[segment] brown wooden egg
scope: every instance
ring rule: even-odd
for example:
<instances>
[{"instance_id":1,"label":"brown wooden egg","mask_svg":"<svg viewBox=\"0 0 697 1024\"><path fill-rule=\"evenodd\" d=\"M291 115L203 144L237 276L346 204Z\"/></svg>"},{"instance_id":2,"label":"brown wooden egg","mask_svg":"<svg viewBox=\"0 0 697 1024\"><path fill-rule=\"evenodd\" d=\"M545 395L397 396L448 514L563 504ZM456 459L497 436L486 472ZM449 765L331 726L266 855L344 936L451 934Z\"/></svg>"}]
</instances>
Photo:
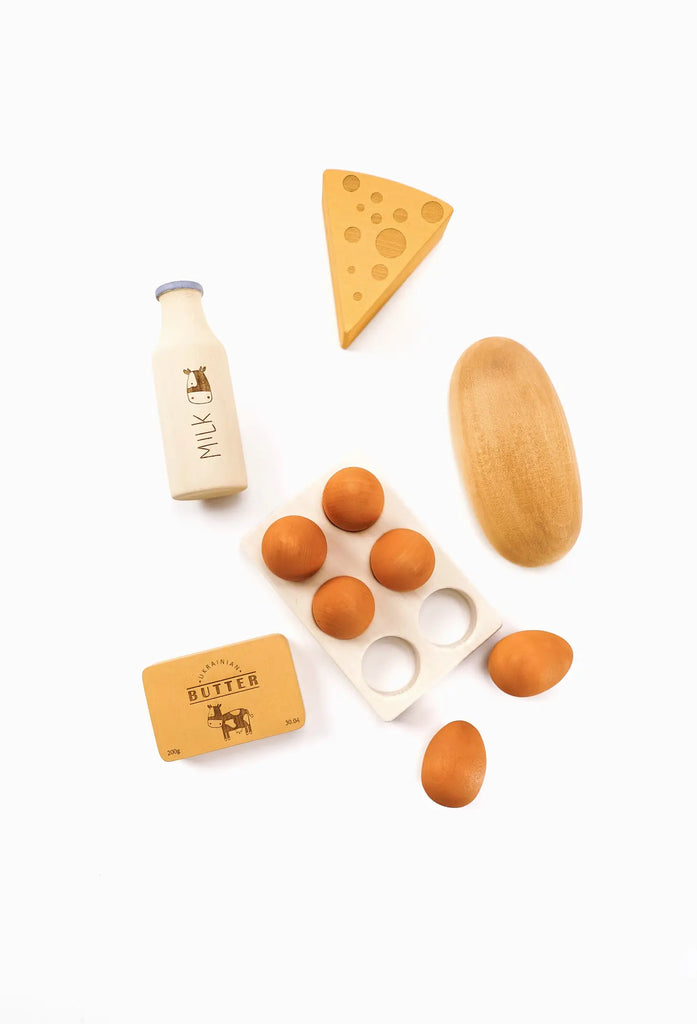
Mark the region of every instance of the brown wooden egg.
<instances>
[{"instance_id":1,"label":"brown wooden egg","mask_svg":"<svg viewBox=\"0 0 697 1024\"><path fill-rule=\"evenodd\" d=\"M491 678L498 687L510 695L525 697L541 693L553 687L566 675L573 661L572 647L561 636L545 631L529 630L510 634L498 642L491 651L488 663L488 668Z\"/></svg>"},{"instance_id":2,"label":"brown wooden egg","mask_svg":"<svg viewBox=\"0 0 697 1024\"><path fill-rule=\"evenodd\" d=\"M445 807L462 807L473 801L479 792L483 783L486 769L486 752L481 735L472 724L462 721L453 721L442 728L433 736L424 754L421 777L424 790L433 801Z\"/></svg>"},{"instance_id":3,"label":"brown wooden egg","mask_svg":"<svg viewBox=\"0 0 697 1024\"><path fill-rule=\"evenodd\" d=\"M284 580L297 582L307 579L319 570L325 561L327 553L327 543L324 533L315 522L305 517L291 515L277 520L267 529L262 540L261 548L263 560L272 573Z\"/></svg>"},{"instance_id":4,"label":"brown wooden egg","mask_svg":"<svg viewBox=\"0 0 697 1024\"><path fill-rule=\"evenodd\" d=\"M402 592L415 590L425 584L432 575L435 565L435 553L429 541L422 534L409 529L400 528L389 531L381 536L374 544L370 556L370 565L375 578L383 585L392 590Z\"/></svg>"},{"instance_id":5,"label":"brown wooden egg","mask_svg":"<svg viewBox=\"0 0 697 1024\"><path fill-rule=\"evenodd\" d=\"M372 526L382 513L384 505L384 491L378 479L367 470L356 467L349 467L339 471L330 478L324 489L322 503L325 514L334 525L343 530L351 532L360 532Z\"/></svg>"},{"instance_id":6,"label":"brown wooden egg","mask_svg":"<svg viewBox=\"0 0 697 1024\"><path fill-rule=\"evenodd\" d=\"M351 576L339 576L326 581L315 593L312 603L312 613L317 626L326 634L339 639L352 639L362 634L372 622L375 610L375 603L371 590L361 581Z\"/></svg>"}]
</instances>

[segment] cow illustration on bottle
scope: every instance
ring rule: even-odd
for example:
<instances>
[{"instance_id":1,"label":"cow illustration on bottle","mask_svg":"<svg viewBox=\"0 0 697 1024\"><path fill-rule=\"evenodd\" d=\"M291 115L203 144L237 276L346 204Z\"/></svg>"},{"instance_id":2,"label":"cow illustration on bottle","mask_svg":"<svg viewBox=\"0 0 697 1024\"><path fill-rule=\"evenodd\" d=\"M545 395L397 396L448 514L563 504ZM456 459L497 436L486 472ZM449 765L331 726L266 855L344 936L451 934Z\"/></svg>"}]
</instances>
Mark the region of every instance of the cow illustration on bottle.
<instances>
[{"instance_id":1,"label":"cow illustration on bottle","mask_svg":"<svg viewBox=\"0 0 697 1024\"><path fill-rule=\"evenodd\" d=\"M205 373L206 366L200 366L198 370L184 369L183 371L187 376L187 393L188 401L193 404L206 404L212 402L212 393L210 385Z\"/></svg>"},{"instance_id":2,"label":"cow illustration on bottle","mask_svg":"<svg viewBox=\"0 0 697 1024\"><path fill-rule=\"evenodd\" d=\"M223 712L220 704L208 704L209 711L207 723L210 728L222 728L224 741L228 741L234 732L240 732L244 730L244 735L250 735L252 731L250 719L254 716L245 708L240 708Z\"/></svg>"}]
</instances>

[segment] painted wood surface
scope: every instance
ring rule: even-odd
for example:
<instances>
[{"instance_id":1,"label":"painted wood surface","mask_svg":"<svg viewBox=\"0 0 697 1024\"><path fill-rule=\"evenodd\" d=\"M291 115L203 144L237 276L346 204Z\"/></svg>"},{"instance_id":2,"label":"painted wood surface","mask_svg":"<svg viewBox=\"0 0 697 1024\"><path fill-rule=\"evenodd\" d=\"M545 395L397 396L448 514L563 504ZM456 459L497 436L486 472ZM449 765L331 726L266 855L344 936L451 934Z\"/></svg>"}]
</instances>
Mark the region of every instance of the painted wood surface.
<instances>
[{"instance_id":1,"label":"painted wood surface","mask_svg":"<svg viewBox=\"0 0 697 1024\"><path fill-rule=\"evenodd\" d=\"M426 193L384 178L338 170L325 170L323 178L323 211L341 347L346 349L442 237L453 211L450 205Z\"/></svg>"},{"instance_id":2,"label":"painted wood surface","mask_svg":"<svg viewBox=\"0 0 697 1024\"><path fill-rule=\"evenodd\" d=\"M166 761L177 760L299 729L305 724L305 711L288 640L280 634L273 634L154 664L143 671L143 683L159 754Z\"/></svg>"}]
</instances>

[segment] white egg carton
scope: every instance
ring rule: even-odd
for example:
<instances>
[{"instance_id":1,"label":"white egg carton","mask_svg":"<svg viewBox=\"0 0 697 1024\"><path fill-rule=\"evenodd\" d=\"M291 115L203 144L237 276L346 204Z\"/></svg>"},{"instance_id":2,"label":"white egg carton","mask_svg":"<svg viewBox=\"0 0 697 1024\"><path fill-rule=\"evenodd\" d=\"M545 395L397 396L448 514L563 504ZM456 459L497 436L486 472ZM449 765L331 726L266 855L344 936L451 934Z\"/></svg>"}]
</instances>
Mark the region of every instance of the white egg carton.
<instances>
[{"instance_id":1,"label":"white egg carton","mask_svg":"<svg viewBox=\"0 0 697 1024\"><path fill-rule=\"evenodd\" d=\"M381 481L385 495L384 511L373 527L358 533L343 532L327 519L322 508L322 494L331 471L293 499L244 537L242 549L261 570L280 595L381 718L391 722L501 627L501 618L438 545L394 492ZM297 583L282 580L268 570L261 555L261 542L267 528L276 520L287 515L301 515L315 521L324 531L328 546L327 558L321 569L307 580ZM403 593L394 592L379 584L372 574L369 559L372 546L383 533L396 528L408 528L423 534L433 546L436 558L434 572L426 584L414 591ZM313 618L311 606L314 594L324 582L338 575L354 576L368 585L375 599L375 616L369 628L354 640L340 640L327 635L318 628ZM416 667L412 680L399 691L386 693L372 688L364 678L362 664L365 653L372 644L383 637L397 637L409 643L414 651ZM470 622L466 634L457 642L445 645L434 644L424 636L419 625L419 614L424 601L435 592L443 589L456 591L466 599L470 610Z\"/></svg>"}]
</instances>

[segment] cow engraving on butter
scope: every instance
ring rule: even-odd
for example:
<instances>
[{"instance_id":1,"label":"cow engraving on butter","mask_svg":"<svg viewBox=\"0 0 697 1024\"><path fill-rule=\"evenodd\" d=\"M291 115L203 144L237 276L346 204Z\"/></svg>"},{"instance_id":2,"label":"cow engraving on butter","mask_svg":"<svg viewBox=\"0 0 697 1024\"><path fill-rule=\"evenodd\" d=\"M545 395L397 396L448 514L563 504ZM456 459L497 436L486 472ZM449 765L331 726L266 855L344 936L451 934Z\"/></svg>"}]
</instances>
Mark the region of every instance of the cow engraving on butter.
<instances>
[{"instance_id":1,"label":"cow engraving on butter","mask_svg":"<svg viewBox=\"0 0 697 1024\"><path fill-rule=\"evenodd\" d=\"M226 742L237 730L244 731L245 735L251 735L252 731L249 709L240 708L223 712L221 703L213 705L207 705L209 711L207 723L209 727L222 729L223 737Z\"/></svg>"}]
</instances>

